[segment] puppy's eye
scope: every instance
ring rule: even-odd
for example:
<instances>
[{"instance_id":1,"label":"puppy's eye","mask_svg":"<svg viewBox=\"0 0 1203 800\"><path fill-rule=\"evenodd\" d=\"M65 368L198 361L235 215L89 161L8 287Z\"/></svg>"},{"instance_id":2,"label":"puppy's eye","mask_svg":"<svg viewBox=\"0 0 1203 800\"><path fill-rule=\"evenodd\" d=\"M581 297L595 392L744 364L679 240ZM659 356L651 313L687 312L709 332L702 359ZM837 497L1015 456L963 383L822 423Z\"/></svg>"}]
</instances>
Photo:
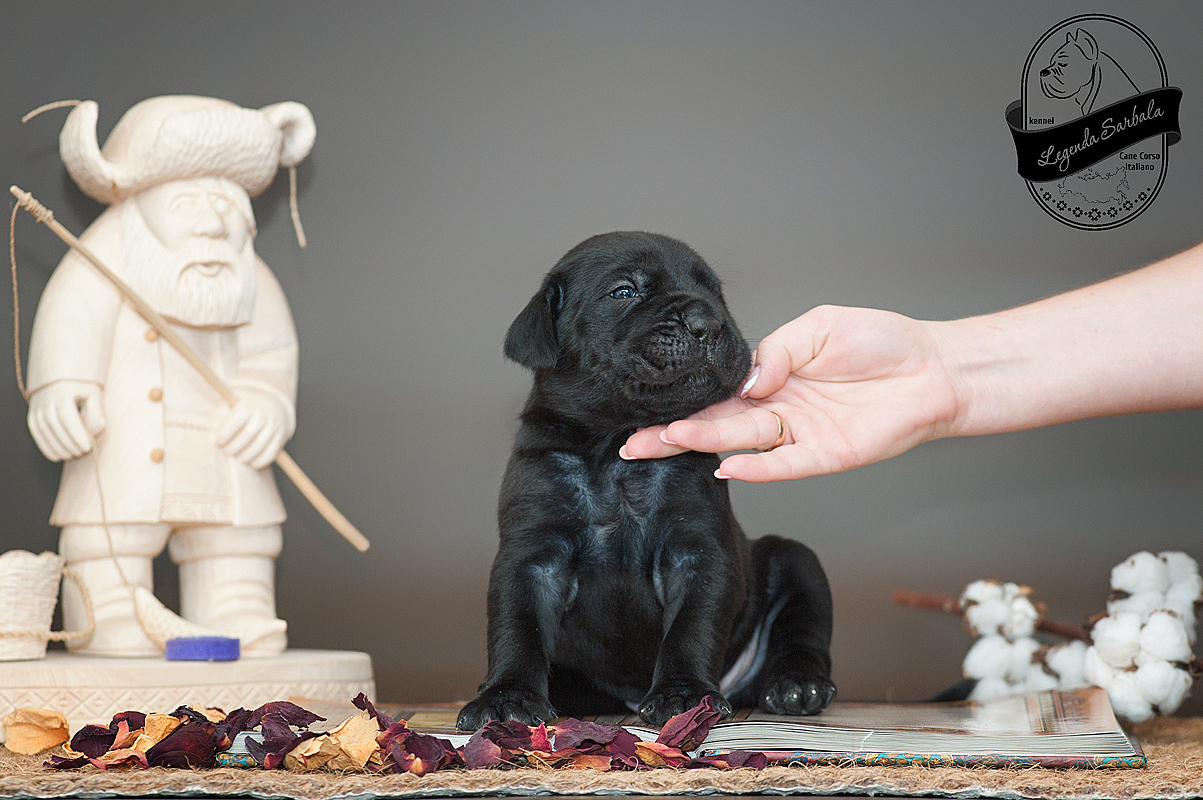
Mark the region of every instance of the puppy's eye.
<instances>
[{"instance_id":1,"label":"puppy's eye","mask_svg":"<svg viewBox=\"0 0 1203 800\"><path fill-rule=\"evenodd\" d=\"M613 290L609 293L609 297L616 299L631 299L637 297L638 293L635 288L629 285L623 285Z\"/></svg>"}]
</instances>

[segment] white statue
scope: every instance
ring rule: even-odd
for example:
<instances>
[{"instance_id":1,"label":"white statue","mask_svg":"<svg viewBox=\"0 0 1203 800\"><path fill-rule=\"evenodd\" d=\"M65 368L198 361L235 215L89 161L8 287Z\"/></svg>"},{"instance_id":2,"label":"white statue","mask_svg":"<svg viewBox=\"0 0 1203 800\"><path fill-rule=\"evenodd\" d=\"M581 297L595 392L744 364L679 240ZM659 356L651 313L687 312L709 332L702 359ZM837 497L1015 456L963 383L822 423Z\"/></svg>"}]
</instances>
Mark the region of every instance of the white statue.
<instances>
[{"instance_id":1,"label":"white statue","mask_svg":"<svg viewBox=\"0 0 1203 800\"><path fill-rule=\"evenodd\" d=\"M274 559L281 550L284 509L269 466L294 430L298 349L294 324L280 285L254 251L255 220L249 199L267 188L280 166L293 167L307 156L316 133L309 109L291 101L253 110L212 98L168 95L139 102L120 119L101 150L96 135L97 105L86 101L70 112L59 140L68 171L84 192L109 206L79 239L173 325L174 329L237 394L232 408L74 249L63 258L46 287L35 318L29 356L30 430L45 456L65 464L51 523L61 527L60 554L88 587L95 616L95 634L72 650L93 655L142 656L161 652L145 628L145 608L135 610L134 597L153 591L151 563L165 546L180 569L181 615L200 631L240 638L243 655L273 655L286 649L286 623L275 616ZM72 630L84 627L86 610L79 592L63 587L64 625Z\"/></svg>"}]
</instances>

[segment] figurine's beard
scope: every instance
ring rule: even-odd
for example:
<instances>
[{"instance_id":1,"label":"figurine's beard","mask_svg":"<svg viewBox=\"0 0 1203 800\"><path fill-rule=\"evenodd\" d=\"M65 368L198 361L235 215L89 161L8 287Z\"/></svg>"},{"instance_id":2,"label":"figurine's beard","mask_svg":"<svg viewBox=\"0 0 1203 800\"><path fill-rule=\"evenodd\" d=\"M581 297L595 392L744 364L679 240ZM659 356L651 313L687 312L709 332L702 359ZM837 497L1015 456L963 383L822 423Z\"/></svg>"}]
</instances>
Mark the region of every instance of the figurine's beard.
<instances>
[{"instance_id":1,"label":"figurine's beard","mask_svg":"<svg viewBox=\"0 0 1203 800\"><path fill-rule=\"evenodd\" d=\"M231 327L251 322L255 297L255 258L252 240L248 238L242 252L235 251L226 240L200 236L189 238L177 250L168 250L146 224L135 202L129 202L123 212L124 252L122 278L158 312L169 319L194 327Z\"/></svg>"}]
</instances>

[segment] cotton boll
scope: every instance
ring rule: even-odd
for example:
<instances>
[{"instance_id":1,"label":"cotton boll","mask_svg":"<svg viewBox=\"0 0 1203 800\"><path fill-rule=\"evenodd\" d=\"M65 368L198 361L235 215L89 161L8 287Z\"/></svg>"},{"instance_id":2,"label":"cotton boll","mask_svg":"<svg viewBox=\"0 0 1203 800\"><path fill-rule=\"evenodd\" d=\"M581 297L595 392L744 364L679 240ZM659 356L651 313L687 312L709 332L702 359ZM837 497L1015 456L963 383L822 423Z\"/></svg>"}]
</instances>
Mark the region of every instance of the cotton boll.
<instances>
[{"instance_id":1,"label":"cotton boll","mask_svg":"<svg viewBox=\"0 0 1203 800\"><path fill-rule=\"evenodd\" d=\"M1159 557L1167 565L1167 573L1172 585L1190 577L1199 575L1198 563L1191 557L1183 552L1172 551L1159 553Z\"/></svg>"},{"instance_id":2,"label":"cotton boll","mask_svg":"<svg viewBox=\"0 0 1203 800\"><path fill-rule=\"evenodd\" d=\"M1016 687L1016 691L1030 692L1050 690L1056 688L1061 685L1058 676L1047 671L1043 663L1032 663L1029 667L1021 686Z\"/></svg>"},{"instance_id":3,"label":"cotton boll","mask_svg":"<svg viewBox=\"0 0 1203 800\"><path fill-rule=\"evenodd\" d=\"M1084 672L1084 659L1088 647L1084 641L1071 641L1053 646L1046 654L1045 661L1050 669L1058 675L1060 686L1077 686L1086 683Z\"/></svg>"},{"instance_id":4,"label":"cotton boll","mask_svg":"<svg viewBox=\"0 0 1203 800\"><path fill-rule=\"evenodd\" d=\"M1012 642L1008 656L1009 664L1005 678L1012 684L1020 684L1025 681L1033 664L1033 657L1040 648L1039 642L1029 637L1024 637Z\"/></svg>"},{"instance_id":5,"label":"cotton boll","mask_svg":"<svg viewBox=\"0 0 1203 800\"><path fill-rule=\"evenodd\" d=\"M967 632L974 636L988 636L997 634L1008 619L1010 611L1009 605L1001 600L985 602L975 602L964 607L964 622Z\"/></svg>"},{"instance_id":6,"label":"cotton boll","mask_svg":"<svg viewBox=\"0 0 1203 800\"><path fill-rule=\"evenodd\" d=\"M1122 613L1134 613L1143 618L1155 610L1165 606L1165 593L1157 591L1144 591L1129 595L1122 595L1108 601L1107 606L1108 615L1114 615Z\"/></svg>"},{"instance_id":7,"label":"cotton boll","mask_svg":"<svg viewBox=\"0 0 1203 800\"><path fill-rule=\"evenodd\" d=\"M986 603L1004 600L1004 591L1001 583L995 580L978 580L969 584L960 597L962 608L971 603Z\"/></svg>"},{"instance_id":8,"label":"cotton boll","mask_svg":"<svg viewBox=\"0 0 1203 800\"><path fill-rule=\"evenodd\" d=\"M1154 713L1151 703L1147 700L1137 684L1136 671L1122 671L1117 673L1107 688L1109 698L1116 714L1123 719L1133 723L1143 722L1153 717Z\"/></svg>"},{"instance_id":9,"label":"cotton boll","mask_svg":"<svg viewBox=\"0 0 1203 800\"><path fill-rule=\"evenodd\" d=\"M962 670L965 678L982 680L991 679L1004 680L1010 667L1011 646L1002 635L989 635L981 638L971 647L964 659Z\"/></svg>"},{"instance_id":10,"label":"cotton boll","mask_svg":"<svg viewBox=\"0 0 1203 800\"><path fill-rule=\"evenodd\" d=\"M1113 590L1135 594L1145 591L1163 592L1170 586L1169 568L1164 560L1145 550L1134 555L1112 569L1111 576L1111 586Z\"/></svg>"},{"instance_id":11,"label":"cotton boll","mask_svg":"<svg viewBox=\"0 0 1203 800\"><path fill-rule=\"evenodd\" d=\"M1014 693L1014 689L1002 678L993 677L979 680L970 694L969 699L981 701L1008 695Z\"/></svg>"},{"instance_id":12,"label":"cotton boll","mask_svg":"<svg viewBox=\"0 0 1203 800\"><path fill-rule=\"evenodd\" d=\"M1092 646L1087 648L1083 660L1083 675L1089 684L1107 689L1114 679L1116 674L1115 669L1107 663L1099 656L1097 647Z\"/></svg>"},{"instance_id":13,"label":"cotton boll","mask_svg":"<svg viewBox=\"0 0 1203 800\"><path fill-rule=\"evenodd\" d=\"M979 580L969 584L960 596L960 604L963 611L965 628L970 635L982 636L995 634L1006 620L1009 610L1004 598L1003 586L996 580Z\"/></svg>"},{"instance_id":14,"label":"cotton boll","mask_svg":"<svg viewBox=\"0 0 1203 800\"><path fill-rule=\"evenodd\" d=\"M1177 662L1187 662L1191 660L1192 655L1186 629L1181 618L1173 611L1161 610L1150 615L1141 630L1139 637L1140 650L1166 661Z\"/></svg>"},{"instance_id":15,"label":"cotton boll","mask_svg":"<svg viewBox=\"0 0 1203 800\"><path fill-rule=\"evenodd\" d=\"M1025 594L1017 597L1010 602L1007 617L1001 628L1002 635L1013 641L1030 636L1034 633L1039 616L1038 611Z\"/></svg>"},{"instance_id":16,"label":"cotton boll","mask_svg":"<svg viewBox=\"0 0 1203 800\"><path fill-rule=\"evenodd\" d=\"M1138 668L1135 673L1136 684L1144 698L1155 708L1158 714L1166 715L1171 714L1177 709L1188 694L1193 680L1189 673L1165 661L1154 661Z\"/></svg>"},{"instance_id":17,"label":"cotton boll","mask_svg":"<svg viewBox=\"0 0 1203 800\"><path fill-rule=\"evenodd\" d=\"M1092 640L1100 658L1113 667L1122 668L1132 666L1134 658L1140 648L1141 617L1131 613L1124 613L1105 617L1096 622L1091 632Z\"/></svg>"}]
</instances>

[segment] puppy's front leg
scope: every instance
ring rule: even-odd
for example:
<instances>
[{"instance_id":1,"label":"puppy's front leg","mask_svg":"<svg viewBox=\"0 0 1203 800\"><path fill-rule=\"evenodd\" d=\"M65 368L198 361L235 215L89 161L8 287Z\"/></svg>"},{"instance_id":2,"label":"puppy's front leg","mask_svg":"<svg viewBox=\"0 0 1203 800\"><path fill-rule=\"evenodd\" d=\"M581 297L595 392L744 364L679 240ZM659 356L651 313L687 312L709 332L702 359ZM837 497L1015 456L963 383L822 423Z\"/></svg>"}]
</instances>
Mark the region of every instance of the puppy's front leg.
<instances>
[{"instance_id":1,"label":"puppy's front leg","mask_svg":"<svg viewBox=\"0 0 1203 800\"><path fill-rule=\"evenodd\" d=\"M573 590L574 580L570 574L568 553L562 548L549 547L547 541L555 537L538 531L522 541L543 541L542 547L527 547L520 541L511 541L499 550L490 578L488 597L488 674L475 699L461 710L457 722L459 729L474 730L490 720L518 720L531 726L554 718L556 714L548 698L549 663L562 614Z\"/></svg>"},{"instance_id":2,"label":"puppy's front leg","mask_svg":"<svg viewBox=\"0 0 1203 800\"><path fill-rule=\"evenodd\" d=\"M716 709L726 715L733 709L718 689L718 679L732 622L740 607L731 599L743 597L742 575L733 567L738 561L711 535L678 532L660 551L654 579L664 607L663 636L653 675L652 687L639 705L639 714L651 724L662 725L671 717L696 705L707 695L711 696Z\"/></svg>"}]
</instances>

